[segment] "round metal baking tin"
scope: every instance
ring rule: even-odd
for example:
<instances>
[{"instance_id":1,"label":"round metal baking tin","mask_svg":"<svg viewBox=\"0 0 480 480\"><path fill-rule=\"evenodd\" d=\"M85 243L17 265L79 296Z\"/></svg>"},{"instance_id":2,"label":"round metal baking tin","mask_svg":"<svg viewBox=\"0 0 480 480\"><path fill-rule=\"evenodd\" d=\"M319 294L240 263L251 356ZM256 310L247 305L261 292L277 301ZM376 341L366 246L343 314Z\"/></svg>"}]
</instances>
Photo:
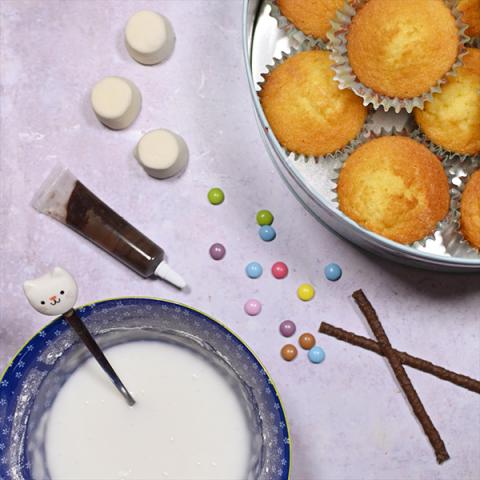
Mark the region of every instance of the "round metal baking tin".
<instances>
[{"instance_id":1,"label":"round metal baking tin","mask_svg":"<svg viewBox=\"0 0 480 480\"><path fill-rule=\"evenodd\" d=\"M316 172L311 174L312 162L294 160L287 154L270 129L257 95L257 85L262 79L261 75L267 72L267 66L272 64L274 58L280 58L283 52L288 53L292 47L297 47L298 43L277 27L276 20L270 16L270 6L266 0L244 0L243 11L243 52L249 85L261 136L276 168L292 192L308 211L322 224L344 238L373 253L400 263L432 270L456 272L480 272L480 257L451 256L444 251L441 239L435 238L428 240L424 246L414 247L397 243L363 228L341 212L330 199L332 185L321 164L315 164ZM403 126L408 118L405 113L397 114L380 112L375 113L382 117L382 122Z\"/></svg>"}]
</instances>

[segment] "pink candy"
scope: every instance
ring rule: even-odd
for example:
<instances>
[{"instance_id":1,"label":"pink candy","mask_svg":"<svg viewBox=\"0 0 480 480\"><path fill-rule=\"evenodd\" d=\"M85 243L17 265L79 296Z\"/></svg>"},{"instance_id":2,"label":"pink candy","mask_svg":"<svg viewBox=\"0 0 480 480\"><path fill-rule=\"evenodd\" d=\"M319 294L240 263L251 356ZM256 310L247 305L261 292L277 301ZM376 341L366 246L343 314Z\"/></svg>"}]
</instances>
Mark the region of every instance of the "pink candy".
<instances>
[{"instance_id":1,"label":"pink candy","mask_svg":"<svg viewBox=\"0 0 480 480\"><path fill-rule=\"evenodd\" d=\"M249 299L244 305L244 312L251 316L255 316L259 314L260 313L262 309L262 305L261 304L258 300L254 299Z\"/></svg>"}]
</instances>

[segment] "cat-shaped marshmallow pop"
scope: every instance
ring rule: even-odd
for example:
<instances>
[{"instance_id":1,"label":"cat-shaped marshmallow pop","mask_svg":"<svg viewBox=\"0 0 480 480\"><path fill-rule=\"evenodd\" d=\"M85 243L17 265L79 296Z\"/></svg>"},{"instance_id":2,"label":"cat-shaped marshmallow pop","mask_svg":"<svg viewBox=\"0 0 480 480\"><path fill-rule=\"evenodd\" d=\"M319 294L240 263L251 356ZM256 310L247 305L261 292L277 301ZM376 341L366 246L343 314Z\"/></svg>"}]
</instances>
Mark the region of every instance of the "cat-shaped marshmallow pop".
<instances>
[{"instance_id":1,"label":"cat-shaped marshmallow pop","mask_svg":"<svg viewBox=\"0 0 480 480\"><path fill-rule=\"evenodd\" d=\"M73 276L61 267L56 267L51 271L42 276L35 279L26 281L23 286L25 294L29 302L35 310L45 315L54 316L62 315L69 324L72 327L120 392L131 407L136 402L121 381L91 334L74 308L78 295L78 288Z\"/></svg>"},{"instance_id":2,"label":"cat-shaped marshmallow pop","mask_svg":"<svg viewBox=\"0 0 480 480\"><path fill-rule=\"evenodd\" d=\"M56 267L51 271L36 279L24 282L23 286L26 297L34 309L43 314L53 316L61 315L73 308L77 300L78 294L78 288L73 276L61 267Z\"/></svg>"}]
</instances>

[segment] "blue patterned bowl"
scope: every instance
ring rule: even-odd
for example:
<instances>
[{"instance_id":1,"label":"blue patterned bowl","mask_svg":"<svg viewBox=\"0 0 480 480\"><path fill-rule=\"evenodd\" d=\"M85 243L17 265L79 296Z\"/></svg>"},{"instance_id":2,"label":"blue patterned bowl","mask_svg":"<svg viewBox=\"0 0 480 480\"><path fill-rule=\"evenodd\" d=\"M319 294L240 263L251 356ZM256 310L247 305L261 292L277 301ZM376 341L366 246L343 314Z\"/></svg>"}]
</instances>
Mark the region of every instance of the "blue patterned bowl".
<instances>
[{"instance_id":1,"label":"blue patterned bowl","mask_svg":"<svg viewBox=\"0 0 480 480\"><path fill-rule=\"evenodd\" d=\"M130 341L141 340L152 340L177 342L196 350L231 375L244 398L257 445L254 450L259 454L248 477L257 480L288 480L290 470L290 439L285 415L276 389L266 370L244 342L224 326L206 315L189 307L164 300L145 298L121 298L94 303L79 309L79 313L101 346L105 348ZM42 419L52 404L60 388L79 364L89 357L88 352L61 317L56 319L41 330L20 350L0 380L0 479L29 480L33 478L49 479L48 472L43 456Z\"/></svg>"}]
</instances>

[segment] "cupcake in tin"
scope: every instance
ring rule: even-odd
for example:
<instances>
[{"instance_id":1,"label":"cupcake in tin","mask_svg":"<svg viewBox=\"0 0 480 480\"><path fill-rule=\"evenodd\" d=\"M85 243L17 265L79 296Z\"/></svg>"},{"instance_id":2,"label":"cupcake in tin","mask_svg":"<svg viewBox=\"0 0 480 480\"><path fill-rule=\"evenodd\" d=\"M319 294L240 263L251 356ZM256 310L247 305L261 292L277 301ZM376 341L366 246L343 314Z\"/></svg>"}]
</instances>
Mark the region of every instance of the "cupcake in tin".
<instances>
[{"instance_id":1,"label":"cupcake in tin","mask_svg":"<svg viewBox=\"0 0 480 480\"><path fill-rule=\"evenodd\" d=\"M331 27L330 23L335 17L336 11L344 5L345 0L277 0L272 3L279 10L273 9L273 15L277 17L282 16L297 29L306 35L315 39L325 41L327 40L327 33Z\"/></svg>"},{"instance_id":2,"label":"cupcake in tin","mask_svg":"<svg viewBox=\"0 0 480 480\"><path fill-rule=\"evenodd\" d=\"M467 38L464 34L465 26L460 19L461 15L455 7L454 0L356 0L352 6L347 5L338 13L331 30L328 34L329 44L336 74L335 78L340 84L341 88L350 88L364 99L365 104L373 104L375 108L382 106L387 110L393 107L397 112L404 108L410 113L414 107L422 107L425 102L431 99L432 93L440 91L441 86L450 75L454 75L456 70L461 64L461 58L464 54Z\"/></svg>"},{"instance_id":3,"label":"cupcake in tin","mask_svg":"<svg viewBox=\"0 0 480 480\"><path fill-rule=\"evenodd\" d=\"M477 249L480 249L480 170L476 170L471 176L466 185L462 195L460 207L460 228L463 235L468 242Z\"/></svg>"},{"instance_id":4,"label":"cupcake in tin","mask_svg":"<svg viewBox=\"0 0 480 480\"><path fill-rule=\"evenodd\" d=\"M408 137L388 135L372 139L361 145L347 158L340 171L337 187L337 192L339 207L342 212L365 228L402 244L410 244L432 234L440 221L446 217L449 211L450 199L448 179L440 160L425 146Z\"/></svg>"},{"instance_id":5,"label":"cupcake in tin","mask_svg":"<svg viewBox=\"0 0 480 480\"><path fill-rule=\"evenodd\" d=\"M344 147L359 134L367 116L367 109L362 104L362 100L349 90L340 90L333 78L334 74L331 68L331 61L327 52L322 50L310 50L295 53L276 66L266 75L259 94L264 113L273 132L281 145L286 149L299 155L319 157L336 151Z\"/></svg>"},{"instance_id":6,"label":"cupcake in tin","mask_svg":"<svg viewBox=\"0 0 480 480\"><path fill-rule=\"evenodd\" d=\"M463 59L464 64L458 71L456 76L449 78L448 82L442 88L441 92L433 95L433 100L425 104L424 109L415 109L414 114L416 122L427 137L433 142L446 150L462 154L474 155L480 153L480 49L468 48L467 53Z\"/></svg>"},{"instance_id":7,"label":"cupcake in tin","mask_svg":"<svg viewBox=\"0 0 480 480\"><path fill-rule=\"evenodd\" d=\"M427 91L443 76L450 70L457 56L458 36L454 17L442 0L370 0L355 14L347 36L347 48L349 60L353 71L362 83L380 93L391 97L410 98L418 96Z\"/></svg>"},{"instance_id":8,"label":"cupcake in tin","mask_svg":"<svg viewBox=\"0 0 480 480\"><path fill-rule=\"evenodd\" d=\"M464 23L468 25L468 27L465 33L471 37L476 37L480 36L480 0L459 0L457 5L460 12L462 12L462 19Z\"/></svg>"}]
</instances>

